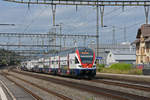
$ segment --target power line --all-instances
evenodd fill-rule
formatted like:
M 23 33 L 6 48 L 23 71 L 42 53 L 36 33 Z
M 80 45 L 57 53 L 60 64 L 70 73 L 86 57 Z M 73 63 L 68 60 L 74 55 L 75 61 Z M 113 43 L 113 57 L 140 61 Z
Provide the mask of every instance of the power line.
M 47 5 L 45 9 L 44 7 L 39 13 L 40 14 L 36 15 L 36 17 L 32 19 L 30 23 L 26 26 L 23 32 L 26 32 L 29 28 L 34 22 L 36 19 L 42 15 L 42 13 L 44 13 L 46 8 L 47 8 Z
M 110 11 L 105 13 L 104 15 L 105 17 L 121 9 L 123 7 L 118 7 L 120 8 L 115 8 Z
M 95 38 L 96 36 L 97 35 L 83 34 L 76 34 L 78 33 L 74 34 L 58 34 L 50 33 L 52 34 L 42 33 L 37 33 L 39 34 L 35 33 L 18 33 L 20 32 L 16 33 L 15 32 L 13 33 L 7 33 L 3 32 L 5 33 L 0 32 L 0 36 L 7 37 L 19 37 L 17 36 L 24 37 L 46 37 L 51 36 L 64 37 L 73 37 L 84 38 L 82 37 L 90 38 L 88 37 Z

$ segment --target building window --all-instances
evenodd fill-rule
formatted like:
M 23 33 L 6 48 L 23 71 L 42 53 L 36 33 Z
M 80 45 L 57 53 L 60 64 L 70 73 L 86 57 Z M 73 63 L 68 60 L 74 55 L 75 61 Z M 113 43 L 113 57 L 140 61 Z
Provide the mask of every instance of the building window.
M 143 56 L 141 56 L 141 64 L 143 61 Z
M 149 62 L 149 57 L 147 57 L 147 62 Z
M 145 52 L 145 48 L 143 47 L 141 51 L 142 51 L 142 56 Z
M 149 53 L 149 46 L 147 42 L 146 45 L 146 52 Z
M 139 54 L 139 49 L 136 50 L 137 54 Z
M 146 52 L 149 53 L 149 48 L 146 48 Z

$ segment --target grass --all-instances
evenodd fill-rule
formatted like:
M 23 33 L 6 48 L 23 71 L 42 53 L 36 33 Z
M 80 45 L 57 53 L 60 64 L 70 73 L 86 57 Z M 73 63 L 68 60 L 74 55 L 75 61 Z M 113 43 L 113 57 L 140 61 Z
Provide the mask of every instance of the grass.
M 92 98 L 88 98 L 88 100 L 95 100 L 94 97 L 90 97 Z
M 134 68 L 133 69 L 131 64 L 119 63 L 115 63 L 117 64 L 113 64 L 107 68 L 106 68 L 100 64 L 101 65 L 97 65 L 97 70 L 98 72 L 107 73 L 122 74 L 126 74 L 137 75 L 141 75 L 142 74 L 142 70 L 140 69 Z
M 97 71 L 99 72 L 106 66 L 103 64 L 99 64 L 95 65 L 97 66 Z
M 115 63 L 117 64 L 112 64 L 110 67 L 110 69 L 117 70 L 126 71 L 131 69 L 132 65 L 131 64 L 121 63 Z

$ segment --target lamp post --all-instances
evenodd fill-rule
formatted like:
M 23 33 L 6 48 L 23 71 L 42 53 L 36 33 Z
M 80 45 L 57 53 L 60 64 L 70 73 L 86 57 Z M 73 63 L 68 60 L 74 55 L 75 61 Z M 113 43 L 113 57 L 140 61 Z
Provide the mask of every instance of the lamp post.
M 105 25 L 104 27 L 112 27 L 112 33 L 113 31 L 112 38 L 112 44 L 115 45 L 116 44 L 115 35 L 115 26 L 114 25 L 110 25 L 110 26 Z
M 64 23 L 60 23 L 54 26 L 59 26 L 60 32 L 60 52 L 61 50 L 61 40 L 62 28 L 62 24 Z

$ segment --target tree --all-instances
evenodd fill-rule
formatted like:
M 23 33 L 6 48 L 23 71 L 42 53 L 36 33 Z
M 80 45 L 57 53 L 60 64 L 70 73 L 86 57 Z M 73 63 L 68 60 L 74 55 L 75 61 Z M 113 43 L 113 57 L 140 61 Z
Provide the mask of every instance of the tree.
M 14 52 L 12 51 L 1 49 L 0 52 L 0 66 L 13 65 L 19 64 L 20 62 L 20 60 L 21 56 L 20 56 Z

